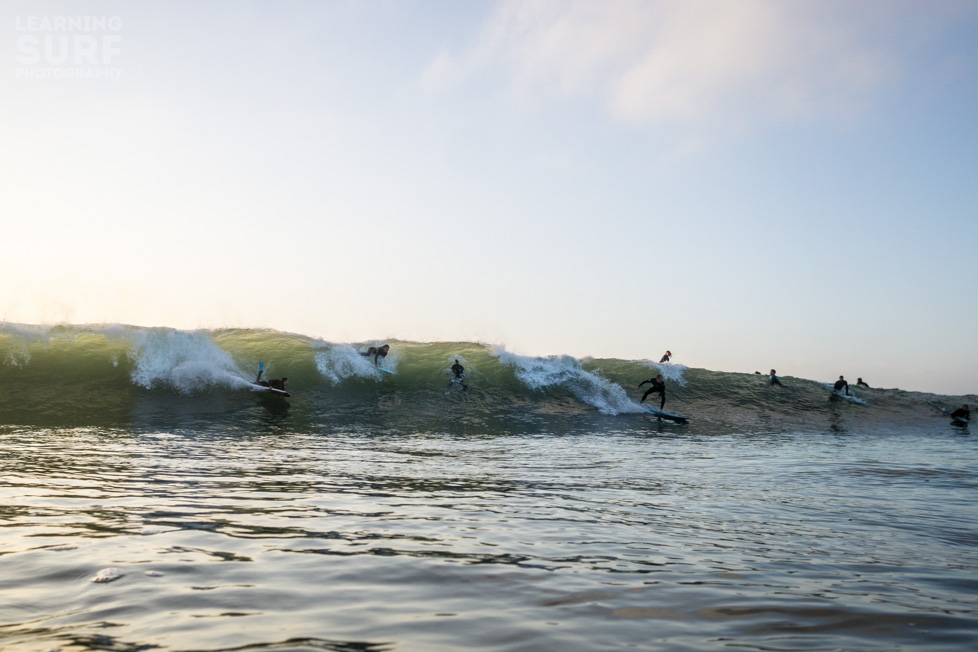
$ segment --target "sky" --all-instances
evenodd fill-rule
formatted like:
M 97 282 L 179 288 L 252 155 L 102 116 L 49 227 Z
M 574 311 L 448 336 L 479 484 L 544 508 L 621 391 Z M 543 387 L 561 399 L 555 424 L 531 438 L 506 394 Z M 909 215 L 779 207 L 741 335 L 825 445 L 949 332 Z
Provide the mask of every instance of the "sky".
M 4 254 L 0 259 L 0 321 L 27 323 L 119 323 L 180 328 L 269 328 L 337 341 L 482 341 L 520 354 L 657 360 L 667 348 L 686 366 L 831 381 L 841 374 L 880 386 L 959 395 L 978 393 L 975 285 L 978 275 L 978 5 L 974 1 L 570 0 L 398 0 L 99 2 L 13 2 L 0 4 L 0 198 Z

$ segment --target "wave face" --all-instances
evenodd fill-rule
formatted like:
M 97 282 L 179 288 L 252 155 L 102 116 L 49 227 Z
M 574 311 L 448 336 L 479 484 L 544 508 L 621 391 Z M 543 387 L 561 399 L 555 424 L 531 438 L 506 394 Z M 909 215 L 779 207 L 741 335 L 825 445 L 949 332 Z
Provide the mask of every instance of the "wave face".
M 783 388 L 771 387 L 763 375 L 720 372 L 642 360 L 578 359 L 566 356 L 534 357 L 516 355 L 503 347 L 469 342 L 420 343 L 392 341 L 390 352 L 381 364 L 395 374 L 380 371 L 360 352 L 383 342 L 338 343 L 277 331 L 232 329 L 187 331 L 119 325 L 81 326 L 39 326 L 0 324 L 0 419 L 6 424 L 32 426 L 100 426 L 153 429 L 189 426 L 249 430 L 288 424 L 289 428 L 313 431 L 360 428 L 490 434 L 516 432 L 571 432 L 581 430 L 667 427 L 693 433 L 844 431 L 848 429 L 885 432 L 947 426 L 946 410 L 976 400 L 974 396 L 952 397 L 890 389 L 855 389 L 852 401 L 833 396 L 828 383 L 782 376 Z M 688 427 L 658 421 L 644 412 L 638 401 L 643 392 L 636 385 L 661 372 L 668 386 L 666 410 L 691 417 Z M 265 364 L 264 378 L 288 377 L 293 398 L 285 400 L 255 389 L 254 382 L 260 362 Z M 452 383 L 451 367 L 456 360 L 466 368 L 464 383 Z

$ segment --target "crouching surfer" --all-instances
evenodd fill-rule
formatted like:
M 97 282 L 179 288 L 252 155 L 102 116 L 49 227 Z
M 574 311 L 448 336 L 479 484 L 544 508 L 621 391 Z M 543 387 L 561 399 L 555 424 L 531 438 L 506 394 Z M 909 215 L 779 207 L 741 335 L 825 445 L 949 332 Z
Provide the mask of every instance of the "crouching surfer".
M 661 397 L 660 410 L 664 408 L 666 398 L 665 393 L 665 386 L 662 374 L 660 374 L 655 377 L 641 382 L 638 386 L 640 388 L 649 382 L 652 386 L 645 392 L 640 401 L 640 402 L 644 402 L 649 395 L 655 393 L 659 393 Z
M 379 347 L 369 347 L 366 352 L 360 352 L 360 355 L 365 357 L 374 356 L 374 365 L 379 367 L 379 358 L 386 358 L 390 348 L 388 344 L 385 344 Z

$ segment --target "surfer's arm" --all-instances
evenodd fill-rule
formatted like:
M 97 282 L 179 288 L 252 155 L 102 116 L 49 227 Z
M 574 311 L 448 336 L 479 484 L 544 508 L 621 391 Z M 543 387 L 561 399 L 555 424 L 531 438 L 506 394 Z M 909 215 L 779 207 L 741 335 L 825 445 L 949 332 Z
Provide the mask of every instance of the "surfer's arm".
M 641 387 L 646 384 L 652 382 L 652 379 L 648 379 L 641 382 L 638 386 L 639 387 Z

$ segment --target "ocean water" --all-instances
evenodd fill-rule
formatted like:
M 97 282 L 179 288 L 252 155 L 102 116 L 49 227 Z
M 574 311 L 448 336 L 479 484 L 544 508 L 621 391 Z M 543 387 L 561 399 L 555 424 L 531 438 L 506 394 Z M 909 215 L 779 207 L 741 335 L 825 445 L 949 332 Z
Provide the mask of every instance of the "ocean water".
M 978 476 L 974 425 L 953 424 L 946 411 L 978 400 L 889 389 L 854 389 L 854 401 L 833 396 L 825 382 L 787 377 L 784 388 L 770 387 L 766 377 L 636 361 L 525 357 L 479 343 L 392 343 L 384 374 L 357 352 L 378 342 L 348 344 L 268 331 L 184 331 L 116 326 L 3 326 L 0 335 L 0 649 L 16 651 L 271 650 L 397 651 L 418 650 L 971 650 L 978 644 Z M 691 417 L 688 424 L 660 421 L 639 408 L 637 383 L 661 371 L 667 379 L 667 410 Z M 251 382 L 263 361 L 267 377 L 290 377 L 288 400 L 255 390 Z M 455 358 L 466 367 L 465 389 L 449 380 Z

